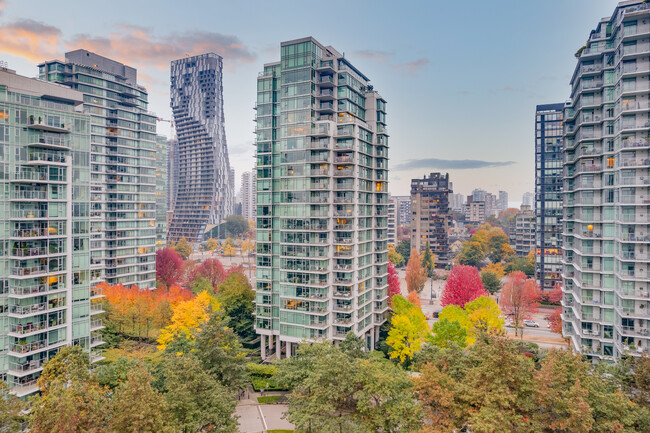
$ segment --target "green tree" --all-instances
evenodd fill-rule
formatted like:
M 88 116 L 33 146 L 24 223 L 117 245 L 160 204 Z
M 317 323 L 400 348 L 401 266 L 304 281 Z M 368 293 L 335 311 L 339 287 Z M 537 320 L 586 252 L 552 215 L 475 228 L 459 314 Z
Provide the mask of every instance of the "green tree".
M 367 353 L 365 351 L 366 345 L 363 339 L 357 336 L 351 330 L 346 334 L 346 338 L 340 344 L 340 349 L 345 353 L 355 358 L 361 358 L 366 357 Z
M 143 364 L 138 363 L 128 372 L 126 380 L 119 385 L 113 395 L 112 415 L 108 430 L 115 433 L 166 432 L 170 433 L 176 430 L 172 425 L 166 401 L 162 395 L 151 387 L 152 377 Z
M 222 306 L 225 315 L 230 318 L 229 325 L 239 337 L 241 342 L 248 343 L 256 338 L 254 327 L 254 304 L 255 294 L 247 278 L 241 272 L 230 272 L 224 281 L 217 287 L 217 299 Z
M 223 312 L 217 311 L 212 314 L 210 318 L 197 335 L 191 346 L 191 350 L 201 362 L 204 369 L 221 384 L 233 390 L 243 388 L 247 380 L 245 351 L 232 328 L 229 327 L 229 319 L 223 317 Z
M 401 241 L 397 244 L 395 248 L 396 252 L 400 254 L 404 259 L 405 264 L 409 261 L 411 253 L 411 244 L 410 240 L 406 239 Z
M 528 277 L 533 277 L 535 272 L 534 263 L 531 263 L 528 258 L 524 257 L 510 256 L 506 263 L 505 270 L 507 274 L 518 271 L 524 272 Z
M 341 433 L 354 432 L 387 432 L 414 431 L 420 424 L 420 416 L 419 405 L 415 399 L 410 379 L 403 370 L 383 358 L 375 356 L 363 357 L 356 357 L 334 346 L 328 342 L 299 346 L 296 356 L 278 362 L 278 372 L 273 378 L 282 385 L 294 389 L 288 397 L 289 405 L 287 419 L 294 424 L 299 431 L 310 432 L 337 432 Z
M 129 373 L 135 364 L 135 360 L 126 356 L 119 356 L 113 362 L 100 366 L 97 370 L 97 379 L 100 385 L 107 387 L 113 390 L 123 383 L 127 381 Z
M 457 257 L 458 261 L 461 265 L 477 266 L 485 257 L 485 253 L 480 243 L 475 241 L 466 241 L 463 245 Z
M 487 254 L 490 259 L 493 263 L 499 263 L 504 258 L 504 254 L 503 245 L 509 245 L 509 237 L 499 229 L 495 232 L 489 237 L 487 248 L 488 251 Z
M 501 283 L 499 279 L 495 273 L 490 271 L 483 271 L 479 274 L 481 275 L 481 280 L 483 283 L 485 289 L 491 294 L 493 294 L 499 291 L 501 287 Z
M 448 319 L 443 319 L 434 323 L 432 327 L 432 333 L 426 336 L 426 342 L 439 347 L 446 347 L 452 344 L 454 344 L 460 347 L 467 347 L 467 330 L 461 326 L 458 321 L 451 321 Z
M 249 230 L 249 223 L 243 216 L 237 215 L 231 215 L 226 218 L 222 226 L 224 231 L 227 236 L 238 237 L 245 233 Z
M 192 433 L 208 431 L 215 433 L 238 433 L 237 417 L 235 415 L 236 400 L 232 392 L 219 382 L 212 376 L 203 370 L 201 362 L 192 354 L 177 355 L 173 353 L 166 357 L 162 371 L 165 392 L 164 396 L 169 408 L 169 412 L 174 418 L 178 427 L 178 431 L 184 433 Z
M 188 242 L 186 238 L 181 238 L 173 247 L 176 252 L 181 255 L 181 256 L 184 260 L 188 259 L 192 252 L 192 247 L 190 243 Z
M 207 277 L 197 276 L 190 284 L 190 288 L 192 292 L 196 295 L 200 293 L 205 291 L 209 293 L 213 293 L 213 287 L 210 281 Z
M 21 430 L 21 426 L 24 420 L 21 412 L 27 408 L 26 404 L 15 396 L 9 393 L 9 388 L 4 380 L 0 380 L 0 431 L 5 432 L 16 432 Z
M 421 264 L 424 269 L 426 267 L 427 277 L 432 279 L 435 274 L 435 257 L 431 251 L 429 242 L 427 241 L 426 247 L 424 251 L 421 256 Z

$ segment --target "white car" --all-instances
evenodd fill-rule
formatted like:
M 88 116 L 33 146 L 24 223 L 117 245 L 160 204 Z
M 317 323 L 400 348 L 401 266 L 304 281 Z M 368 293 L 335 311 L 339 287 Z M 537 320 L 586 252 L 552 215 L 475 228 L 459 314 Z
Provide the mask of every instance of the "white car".
M 524 325 L 528 327 L 534 327 L 538 328 L 539 326 L 539 324 L 533 320 L 529 319 L 524 319 Z

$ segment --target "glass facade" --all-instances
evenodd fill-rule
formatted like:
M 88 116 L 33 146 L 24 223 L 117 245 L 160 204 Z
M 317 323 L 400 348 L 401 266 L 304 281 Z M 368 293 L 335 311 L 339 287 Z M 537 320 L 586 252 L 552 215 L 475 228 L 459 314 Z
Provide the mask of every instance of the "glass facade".
M 169 176 L 168 175 L 168 156 L 169 142 L 167 137 L 158 135 L 156 138 L 156 193 L 156 249 L 161 249 L 166 247 L 167 241 L 167 221 L 168 199 L 169 190 L 168 185 Z
M 561 283 L 562 258 L 561 247 L 562 215 L 562 169 L 563 165 L 562 158 L 563 113 L 564 103 L 538 105 L 536 109 L 535 134 L 535 167 L 536 171 L 535 182 L 535 206 L 536 218 L 535 247 L 536 253 L 535 266 L 536 278 L 542 290 L 552 290 L 557 283 Z
M 169 239 L 175 242 L 184 237 L 191 242 L 201 241 L 206 230 L 211 226 L 221 224 L 226 217 L 234 214 L 234 173 L 231 171 L 225 133 L 223 106 L 223 88 L 222 79 L 223 59 L 214 52 L 173 61 L 171 65 L 171 104 L 178 139 L 174 145 L 174 182 L 173 215 L 170 223 L 168 235 Z
M 563 255 L 564 267 L 563 332 L 571 341 L 575 349 L 594 359 L 616 359 L 624 355 L 637 355 L 650 353 L 649 251 L 650 243 L 649 221 L 650 131 L 650 97 L 648 52 L 650 44 L 650 4 L 639 1 L 619 3 L 611 18 L 602 20 L 591 33 L 585 46 L 576 53 L 578 60 L 571 82 L 572 90 L 570 102 L 564 113 L 564 206 Z
M 84 109 L 91 117 L 90 189 L 91 193 L 90 226 L 90 243 L 91 285 L 105 280 L 108 284 L 137 285 L 142 288 L 155 287 L 156 203 L 156 167 L 155 163 L 156 141 L 156 116 L 148 111 L 148 93 L 144 87 L 137 85 L 137 73 L 135 69 L 85 50 L 76 50 L 65 54 L 66 62 L 52 61 L 39 65 L 39 75 L 41 79 L 66 85 L 84 94 Z
M 22 397 L 37 391 L 36 381 L 44 363 L 66 345 L 77 344 L 87 349 L 95 362 L 102 356 L 91 349 L 103 343 L 97 331 L 102 328 L 101 320 L 91 321 L 92 314 L 98 310 L 91 300 L 102 296 L 90 287 L 90 117 L 80 111 L 83 94 L 0 69 L 0 376 L 8 382 L 13 392 Z
M 257 80 L 256 129 L 257 186 L 256 190 L 257 262 L 256 328 L 262 339 L 263 356 L 273 349 L 277 356 L 292 356 L 299 341 L 319 339 L 340 340 L 350 331 L 363 338 L 369 348 L 373 347 L 387 310 L 387 278 L 388 136 L 386 130 L 386 101 L 372 88 L 367 78 L 331 47 L 326 48 L 312 38 L 281 43 L 281 58 L 279 62 L 266 65 Z

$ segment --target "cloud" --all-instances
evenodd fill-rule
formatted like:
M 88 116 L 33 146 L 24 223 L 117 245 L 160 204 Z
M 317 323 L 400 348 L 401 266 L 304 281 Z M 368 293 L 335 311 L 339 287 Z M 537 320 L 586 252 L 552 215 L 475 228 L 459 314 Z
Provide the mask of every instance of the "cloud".
M 24 58 L 31 61 L 38 62 L 56 57 L 59 51 L 59 45 L 62 35 L 61 30 L 53 26 L 29 19 L 22 19 L 6 24 L 0 25 L 0 40 L 2 40 L 2 44 L 0 44 L 0 52 Z M 0 12 L 4 5 L 0 2 Z
M 2 15 L 3 11 L 6 7 L 6 0 L 0 0 L 0 16 Z
M 441 169 L 456 170 L 473 169 L 508 166 L 517 163 L 514 161 L 495 161 L 473 160 L 466 159 L 462 160 L 449 160 L 433 158 L 427 158 L 423 159 L 411 159 L 399 164 L 392 169 L 395 170 L 429 169 Z
M 142 67 L 152 66 L 162 70 L 168 69 L 172 60 L 207 52 L 214 52 L 224 57 L 224 66 L 234 70 L 238 62 L 249 63 L 255 59 L 256 55 L 239 40 L 236 36 L 204 31 L 193 31 L 176 34 L 172 33 L 162 36 L 156 36 L 152 34 L 150 29 L 128 25 L 122 25 L 119 33 L 113 33 L 108 37 L 99 37 L 86 34 L 80 34 L 65 42 L 66 48 L 71 49 L 83 48 L 122 62 Z
M 385 51 L 377 50 L 359 50 L 352 53 L 356 56 L 371 60 L 380 62 L 384 62 L 388 61 L 390 57 L 394 55 L 394 53 Z
M 425 58 L 421 58 L 415 61 L 401 64 L 392 65 L 392 68 L 398 71 L 406 74 L 412 76 L 416 76 L 417 72 L 425 67 L 429 64 L 429 60 Z

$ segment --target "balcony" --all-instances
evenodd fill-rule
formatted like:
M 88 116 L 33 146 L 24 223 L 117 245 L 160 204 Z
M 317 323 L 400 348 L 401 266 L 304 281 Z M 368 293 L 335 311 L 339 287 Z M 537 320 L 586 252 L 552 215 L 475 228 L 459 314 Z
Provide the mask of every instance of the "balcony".
M 37 121 L 31 118 L 28 125 L 28 129 L 35 130 L 68 134 L 71 132 L 70 127 L 63 124 L 58 124 L 51 122 L 43 123 L 41 119 Z

